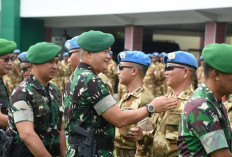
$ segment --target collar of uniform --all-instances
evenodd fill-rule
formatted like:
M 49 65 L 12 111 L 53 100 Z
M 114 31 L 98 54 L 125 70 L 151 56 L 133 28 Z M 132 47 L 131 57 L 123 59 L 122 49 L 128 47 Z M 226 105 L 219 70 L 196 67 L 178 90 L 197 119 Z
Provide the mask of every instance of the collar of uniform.
M 91 71 L 95 74 L 96 74 L 93 70 L 91 66 L 89 64 L 82 62 L 80 62 L 78 66 L 78 68 L 83 68 Z
M 140 87 L 136 88 L 132 93 L 129 93 L 128 89 L 125 93 L 125 94 L 122 99 L 125 100 L 129 97 L 132 96 L 137 97 L 135 98 L 139 98 L 139 94 L 144 90 L 144 87 Z
M 3 78 L 0 78 L 0 84 L 1 84 L 5 83 L 3 82 Z
M 192 94 L 193 94 L 194 90 L 191 84 L 190 86 L 189 86 L 176 97 L 179 99 L 185 100 L 189 99 Z M 172 92 L 168 94 L 168 97 L 175 97 L 174 92 L 173 90 Z
M 212 91 L 203 83 L 202 83 L 196 92 L 200 93 L 205 94 L 204 97 L 206 101 L 208 101 L 213 104 L 218 105 L 220 100 L 217 100 Z
M 29 77 L 26 79 L 32 81 L 32 84 L 31 85 L 35 87 L 37 89 L 41 89 L 45 90 L 45 87 L 49 85 L 49 82 L 46 86 L 41 84 L 32 73 L 31 73 Z

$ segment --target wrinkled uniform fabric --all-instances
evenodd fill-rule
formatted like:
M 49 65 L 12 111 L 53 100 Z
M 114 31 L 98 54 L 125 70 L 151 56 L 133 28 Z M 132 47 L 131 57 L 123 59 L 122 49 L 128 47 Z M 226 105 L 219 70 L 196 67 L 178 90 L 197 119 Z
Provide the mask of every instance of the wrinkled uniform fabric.
M 12 94 L 10 98 L 9 119 L 9 125 L 7 129 L 7 134 L 14 137 L 14 142 L 19 144 L 24 142 L 20 138 L 19 134 L 16 127 L 16 123 L 25 121 L 29 121 L 34 123 L 34 130 L 41 140 L 45 147 L 51 147 L 55 145 L 59 144 L 60 133 L 62 121 L 63 113 L 62 100 L 62 96 L 61 92 L 53 83 L 49 83 L 45 86 L 39 83 L 39 82 L 32 73 L 27 79 L 19 84 L 15 89 Z
M 193 88 L 191 85 L 183 91 L 177 96 L 175 96 L 173 91 L 167 95 L 169 96 L 167 97 L 173 97 L 177 98 L 178 102 L 177 106 L 173 109 L 160 113 L 156 125 L 157 129 L 153 139 L 153 156 L 156 157 L 171 157 L 178 156 L 177 142 L 178 130 L 179 124 L 181 120 L 181 114 L 184 109 L 186 103 L 193 93 Z
M 9 99 L 6 87 L 4 83 L 2 78 L 0 78 L 0 109 L 3 114 L 7 114 L 8 113 Z
M 110 81 L 111 85 L 112 85 L 113 93 L 114 94 L 115 85 L 117 78 L 118 74 L 117 76 L 117 65 L 113 59 L 111 59 L 108 65 L 108 69 L 106 73 L 105 71 L 104 73 Z
M 71 76 L 69 81 L 66 87 L 64 95 L 65 111 L 65 133 L 70 136 L 75 135 L 73 129 L 75 125 L 78 125 L 85 129 L 90 128 L 88 127 L 94 128 L 94 136 L 102 137 L 102 143 L 105 141 L 110 141 L 109 147 L 113 147 L 114 127 L 103 118 L 102 114 L 111 107 L 117 103 L 110 94 L 105 83 L 100 79 L 88 64 L 81 62 L 75 70 Z M 112 148 L 111 150 L 99 148 L 97 144 L 96 155 L 105 157 L 112 156 Z M 69 142 L 69 146 L 66 152 L 66 156 L 74 156 L 80 154 L 74 150 Z M 96 142 L 99 143 L 99 141 Z
M 232 152 L 231 145 L 231 130 L 225 106 L 223 105 L 221 101 L 218 101 L 210 89 L 203 83 L 201 85 L 194 93 L 187 103 L 181 116 L 181 121 L 179 129 L 177 145 L 178 145 L 179 152 L 181 157 L 194 156 L 201 156 L 205 157 L 209 156 L 212 152 L 223 148 L 227 148 Z
M 132 110 L 140 108 L 151 102 L 154 98 L 150 92 L 149 91 L 149 90 L 143 87 L 140 87 L 136 89 L 131 93 L 128 92 L 128 91 L 123 95 L 121 100 L 120 101 L 119 105 L 122 111 L 123 110 Z M 129 133 L 130 129 L 136 126 L 136 124 L 134 124 L 120 128 L 116 128 L 115 138 L 114 143 L 116 154 L 120 154 L 117 151 L 118 147 L 119 148 L 123 149 L 136 150 L 136 156 L 149 156 L 149 150 L 147 150 L 141 147 L 129 137 Z M 130 154 L 124 154 L 124 157 L 128 156 Z

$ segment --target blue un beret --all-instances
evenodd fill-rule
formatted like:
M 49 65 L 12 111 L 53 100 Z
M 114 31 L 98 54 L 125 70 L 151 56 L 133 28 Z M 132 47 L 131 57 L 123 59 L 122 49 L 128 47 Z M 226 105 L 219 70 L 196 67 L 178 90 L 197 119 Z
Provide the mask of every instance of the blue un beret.
M 111 55 L 113 55 L 113 52 L 111 51 L 108 53 Z
M 122 51 L 124 52 L 120 52 L 117 57 L 119 63 L 122 62 L 130 62 L 139 64 L 146 67 L 149 67 L 151 63 L 151 61 L 147 55 L 140 51 Z
M 152 58 L 152 54 L 148 53 L 147 56 L 150 58 Z
M 68 52 L 64 52 L 66 53 L 63 53 L 63 57 L 68 56 Z
M 166 52 L 162 52 L 159 56 L 160 57 L 167 55 L 167 53 Z
M 16 49 L 12 52 L 15 54 L 19 54 L 20 52 L 20 50 L 18 49 Z
M 66 41 L 64 46 L 67 51 L 78 48 L 79 48 L 81 47 L 77 44 L 76 39 L 77 41 L 78 36 L 76 36 L 71 39 Z
M 164 56 L 164 62 L 165 64 L 170 63 L 174 63 L 190 66 L 196 69 L 198 68 L 198 66 L 196 58 L 190 53 L 182 51 L 175 51 L 177 52 L 173 52 L 168 54 Z
M 25 63 L 29 62 L 26 56 L 26 53 L 28 52 L 23 52 L 18 56 L 18 60 L 22 63 L 27 62 Z
M 199 61 L 204 60 L 202 56 L 201 55 L 199 60 L 201 60 Z
M 152 57 L 157 57 L 155 56 L 159 57 L 159 53 L 158 52 L 154 52 L 152 55 Z

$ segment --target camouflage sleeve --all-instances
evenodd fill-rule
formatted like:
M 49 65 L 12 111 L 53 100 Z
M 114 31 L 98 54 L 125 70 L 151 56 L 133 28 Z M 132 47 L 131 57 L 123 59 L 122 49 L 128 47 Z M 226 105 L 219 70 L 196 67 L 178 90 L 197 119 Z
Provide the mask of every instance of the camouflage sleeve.
M 95 79 L 91 79 L 88 83 L 88 88 L 87 92 L 91 100 L 90 101 L 94 107 L 99 116 L 100 115 L 103 113 L 115 104 L 116 104 L 116 102 L 112 96 L 111 96 L 105 83 L 98 77 Z
M 12 112 L 14 119 L 14 121 L 15 123 L 23 121 L 29 121 L 34 122 L 33 112 L 31 108 L 27 103 L 26 101 L 20 100 L 22 101 L 18 101 L 13 104 L 12 108 Z
M 216 150 L 224 148 L 228 148 L 226 138 L 219 122 L 219 119 L 217 111 L 206 102 L 205 102 L 191 110 L 188 117 L 187 118 L 187 127 L 190 132 L 190 134 L 196 135 L 196 137 L 198 137 L 207 153 L 208 154 Z
M 27 89 L 23 88 L 24 87 L 19 86 L 12 94 L 10 98 L 10 104 L 12 105 L 11 108 L 10 107 L 13 117 L 15 123 L 22 121 L 29 121 L 34 122 L 34 119 L 33 112 L 32 108 L 26 98 L 27 96 Z

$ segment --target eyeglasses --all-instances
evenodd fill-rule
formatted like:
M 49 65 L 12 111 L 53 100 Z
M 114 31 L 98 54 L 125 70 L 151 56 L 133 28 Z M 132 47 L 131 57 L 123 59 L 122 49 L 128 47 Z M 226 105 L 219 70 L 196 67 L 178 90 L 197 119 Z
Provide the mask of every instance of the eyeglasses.
M 171 71 L 175 69 L 173 68 L 177 68 L 184 69 L 186 68 L 184 67 L 173 65 L 167 65 L 166 63 L 165 67 L 165 71 Z
M 10 60 L 13 61 L 14 59 L 13 55 L 12 57 L 0 58 L 4 60 L 4 62 L 9 62 Z
M 79 53 L 81 51 L 72 51 L 74 52 L 70 52 L 69 51 L 68 56 L 71 57 L 72 53 Z
M 119 64 L 118 65 L 118 71 L 121 71 L 125 68 L 135 68 L 141 71 L 142 71 L 142 69 L 135 67 L 131 66 L 127 66 Z
M 31 64 L 30 66 L 20 67 L 20 69 L 24 72 L 25 72 L 29 69 L 27 68 L 31 68 Z

